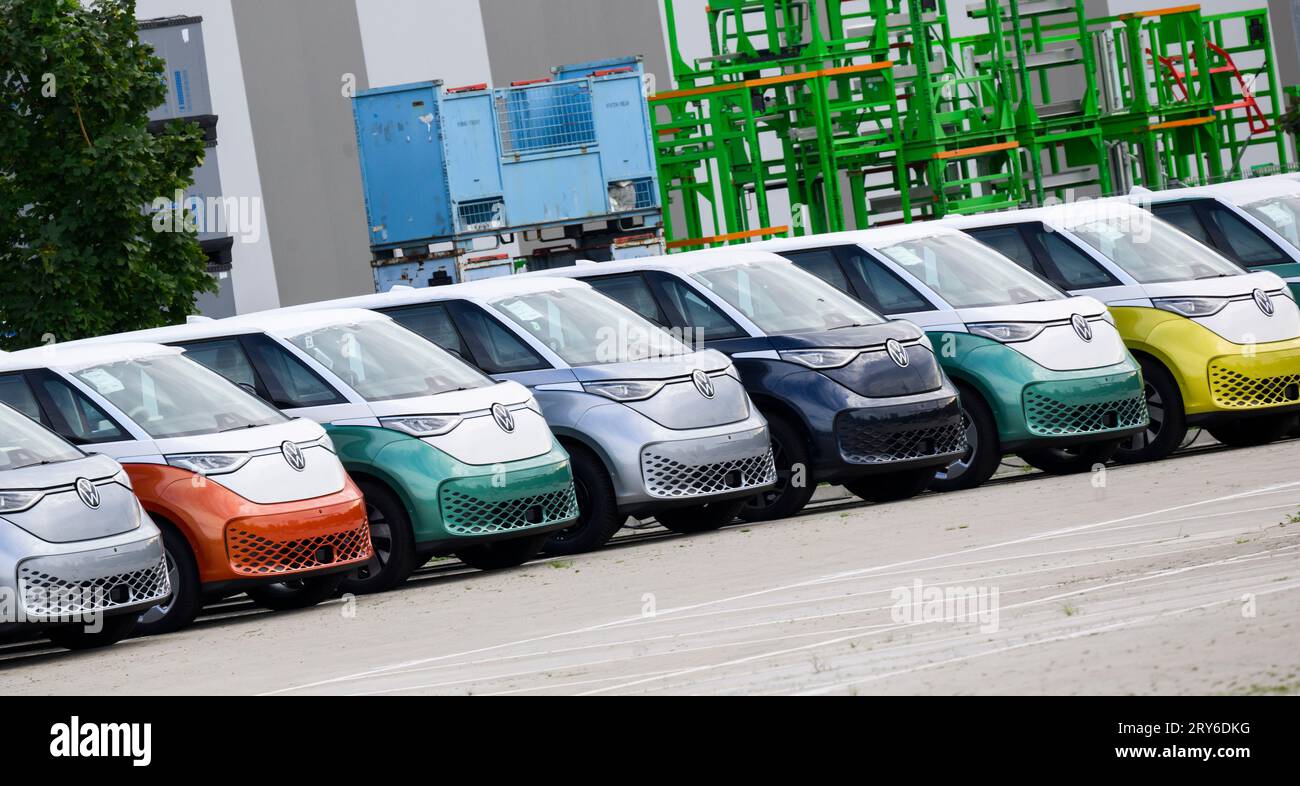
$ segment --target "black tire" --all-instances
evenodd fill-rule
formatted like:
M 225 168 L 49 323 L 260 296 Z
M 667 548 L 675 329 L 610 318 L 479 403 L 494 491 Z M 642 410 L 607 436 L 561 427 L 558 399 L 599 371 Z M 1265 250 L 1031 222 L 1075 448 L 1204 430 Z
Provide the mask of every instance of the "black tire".
M 967 385 L 959 385 L 960 399 L 968 446 L 966 454 L 960 459 L 934 473 L 934 477 L 928 486 L 932 491 L 945 492 L 975 488 L 990 479 L 1001 464 L 1002 450 L 996 422 L 991 409 L 979 393 Z
M 891 502 L 912 498 L 923 492 L 929 487 L 935 476 L 935 472 L 932 466 L 920 469 L 915 469 L 883 474 L 867 476 L 844 484 L 845 488 L 863 500 L 875 503 Z
M 802 430 L 783 417 L 776 415 L 767 415 L 777 475 L 776 487 L 744 500 L 738 516 L 743 520 L 752 522 L 772 520 L 796 515 L 809 503 L 816 489 L 817 483 L 811 474 L 808 444 Z M 802 485 L 796 485 L 795 478 L 802 478 Z
M 540 555 L 550 536 L 548 532 L 544 534 L 487 543 L 462 549 L 454 554 L 468 566 L 484 571 L 505 569 L 516 567 Z
M 409 513 L 399 498 L 384 484 L 362 477 L 356 483 L 364 495 L 374 556 L 370 560 L 344 576 L 337 588 L 343 592 L 357 594 L 372 594 L 390 590 L 407 579 L 422 562 L 417 556 Z
M 337 592 L 346 574 L 338 573 L 325 576 L 310 576 L 279 583 L 250 588 L 245 592 L 251 600 L 260 607 L 276 611 L 285 611 L 312 607 L 333 597 Z
M 1187 433 L 1186 417 L 1182 398 L 1176 382 L 1161 363 L 1145 356 L 1138 356 L 1145 386 L 1148 408 L 1151 421 L 1147 430 L 1121 442 L 1114 456 L 1114 461 L 1129 464 L 1163 459 L 1180 447 Z
M 685 507 L 674 508 L 656 513 L 656 518 L 661 525 L 673 532 L 681 534 L 692 534 L 716 530 L 734 521 L 746 503 L 746 499 L 741 499 L 707 503 Z
M 623 526 L 627 516 L 620 515 L 612 481 L 602 461 L 588 448 L 566 444 L 570 457 L 579 509 L 579 517 L 571 526 L 551 534 L 545 543 L 544 552 L 553 555 L 567 555 L 595 550 L 605 545 Z
M 110 646 L 119 642 L 131 635 L 137 627 L 137 614 L 119 615 L 104 618 L 100 632 L 88 632 L 83 625 L 65 625 L 45 631 L 51 642 L 58 646 L 74 651 L 94 649 Z
M 1067 475 L 1090 471 L 1098 464 L 1104 464 L 1113 458 L 1120 445 L 1121 440 L 1108 440 L 1061 448 L 1047 448 L 1023 451 L 1016 454 L 1029 465 L 1050 474 L 1059 475 Z
M 174 632 L 190 625 L 197 617 L 202 607 L 202 595 L 197 566 L 191 547 L 183 535 L 165 521 L 158 521 L 173 593 L 169 600 L 141 614 L 134 630 L 136 636 L 160 635 Z
M 1245 418 L 1214 426 L 1206 429 L 1216 440 L 1230 447 L 1250 447 L 1266 444 L 1280 439 L 1291 433 L 1296 426 L 1297 419 L 1295 415 L 1270 415 L 1265 416 Z

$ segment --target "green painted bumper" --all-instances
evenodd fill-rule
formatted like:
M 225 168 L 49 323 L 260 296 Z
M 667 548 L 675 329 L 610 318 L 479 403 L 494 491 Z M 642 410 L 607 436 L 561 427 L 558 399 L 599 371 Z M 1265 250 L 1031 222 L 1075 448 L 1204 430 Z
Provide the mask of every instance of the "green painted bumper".
M 930 334 L 947 375 L 976 389 L 990 406 L 998 427 L 1000 440 L 1009 451 L 1037 443 L 1067 444 L 1074 438 L 1084 442 L 1110 433 L 1120 436 L 1146 426 L 1148 417 L 1139 365 L 1129 356 L 1113 366 L 1075 371 L 1056 371 L 1045 368 L 1009 346 L 971 334 L 938 332 Z
M 326 426 L 346 469 L 355 476 L 370 477 L 386 484 L 403 501 L 410 515 L 415 539 L 419 547 L 452 550 L 469 543 L 529 536 L 567 527 L 578 515 L 569 458 L 557 441 L 548 453 L 529 459 L 488 466 L 468 465 L 416 438 L 387 429 L 356 426 Z

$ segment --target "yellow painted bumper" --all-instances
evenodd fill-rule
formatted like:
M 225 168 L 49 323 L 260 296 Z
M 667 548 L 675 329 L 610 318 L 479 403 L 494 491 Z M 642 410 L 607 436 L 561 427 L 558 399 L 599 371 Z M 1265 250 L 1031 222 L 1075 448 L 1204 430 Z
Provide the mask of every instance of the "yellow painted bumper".
M 1158 309 L 1137 307 L 1112 307 L 1119 333 L 1131 351 L 1145 353 L 1160 361 L 1172 374 L 1177 382 L 1188 414 L 1256 411 L 1269 408 L 1300 405 L 1300 338 L 1256 345 L 1240 345 L 1228 341 L 1190 319 Z

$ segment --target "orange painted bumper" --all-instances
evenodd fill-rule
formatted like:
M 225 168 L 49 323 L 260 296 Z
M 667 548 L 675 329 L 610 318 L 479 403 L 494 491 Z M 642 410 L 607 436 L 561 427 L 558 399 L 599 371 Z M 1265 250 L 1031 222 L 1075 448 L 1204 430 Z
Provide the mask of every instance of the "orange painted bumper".
M 219 484 L 216 478 L 210 480 L 176 467 L 148 464 L 124 464 L 145 510 L 170 522 L 186 537 L 196 558 L 201 583 L 208 584 L 289 576 L 301 577 L 366 561 L 372 552 L 363 496 L 349 478 L 341 491 L 324 497 L 278 504 L 254 504 Z

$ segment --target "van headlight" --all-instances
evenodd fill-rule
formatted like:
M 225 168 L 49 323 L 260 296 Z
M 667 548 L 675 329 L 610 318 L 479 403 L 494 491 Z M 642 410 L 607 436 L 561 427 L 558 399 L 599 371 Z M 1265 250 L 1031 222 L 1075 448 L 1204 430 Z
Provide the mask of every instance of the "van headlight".
M 169 465 L 198 474 L 207 476 L 233 473 L 245 465 L 250 459 L 249 454 L 191 454 L 166 456 Z
M 665 385 L 663 381 L 641 381 L 632 381 L 596 382 L 583 383 L 583 387 L 586 392 L 605 397 L 618 402 L 627 402 L 644 400 L 652 397 L 662 390 Z
M 0 491 L 0 514 L 18 513 L 29 509 L 36 505 L 46 494 L 41 491 Z
M 847 365 L 862 353 L 861 349 L 854 348 L 850 349 L 815 349 L 785 350 L 778 353 L 781 359 L 819 370 L 836 369 Z
M 1003 323 L 984 323 L 970 324 L 966 327 L 971 334 L 1003 343 L 1014 343 L 1028 341 L 1036 337 L 1044 330 L 1045 325 L 1036 323 L 1007 322 Z
M 1158 298 L 1152 299 L 1152 303 L 1155 308 L 1171 312 L 1188 318 L 1207 317 L 1216 314 L 1223 310 L 1229 302 L 1227 298 L 1217 297 L 1177 297 L 1175 298 Z
M 461 423 L 462 419 L 457 416 L 445 416 L 422 415 L 418 416 L 406 416 L 381 418 L 380 423 L 383 427 L 405 433 L 418 438 L 430 437 L 443 435 L 453 430 Z

